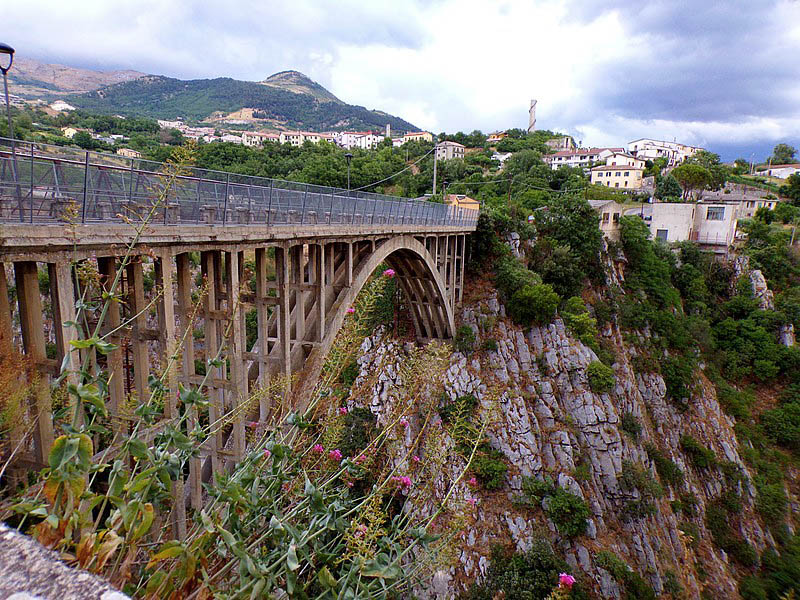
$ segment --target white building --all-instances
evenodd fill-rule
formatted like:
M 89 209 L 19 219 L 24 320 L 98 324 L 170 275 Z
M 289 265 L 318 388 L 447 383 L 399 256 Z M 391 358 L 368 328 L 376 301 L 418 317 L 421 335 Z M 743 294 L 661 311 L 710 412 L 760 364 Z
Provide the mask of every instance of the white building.
M 59 112 L 64 111 L 71 111 L 76 109 L 75 107 L 67 103 L 62 100 L 58 100 L 49 105 L 51 109 Z
M 628 147 L 628 152 L 638 158 L 646 160 L 654 160 L 658 158 L 666 158 L 669 166 L 675 166 L 683 162 L 687 158 L 704 149 L 675 142 L 671 142 L 646 138 L 642 138 L 629 142 Z
M 638 169 L 645 169 L 645 161 L 627 153 L 623 152 L 614 152 L 605 158 L 607 166 L 629 166 Z
M 656 203 L 652 205 L 652 216 L 649 224 L 651 237 L 669 242 L 692 241 L 718 252 L 724 253 L 733 241 L 736 233 L 739 203 L 700 203 Z
M 158 124 L 161 129 L 180 129 L 185 126 L 183 122 L 179 120 L 169 121 L 171 120 L 161 120 L 157 120 Z
M 356 138 L 354 147 L 368 150 L 376 148 L 385 138 L 382 134 L 377 134 L 369 132 Z
M 437 143 L 436 150 L 436 156 L 438 160 L 463 159 L 465 154 L 465 146 L 456 142 L 450 141 Z
M 584 148 L 573 150 L 566 150 L 543 156 L 543 160 L 550 165 L 552 170 L 556 170 L 562 166 L 587 168 L 598 162 L 604 162 L 606 158 L 616 153 L 620 153 L 624 152 L 624 148 Z
M 792 175 L 800 172 L 800 164 L 787 164 L 783 165 L 771 165 L 768 169 L 755 172 L 757 175 L 768 176 L 782 179 L 786 179 Z
M 220 141 L 232 143 L 237 144 L 242 144 L 243 142 L 242 138 L 243 137 L 227 133 L 221 136 Z
M 245 146 L 254 147 L 262 147 L 267 142 L 279 142 L 280 137 L 279 134 L 275 134 L 258 132 L 252 132 L 246 131 L 242 133 L 242 142 Z

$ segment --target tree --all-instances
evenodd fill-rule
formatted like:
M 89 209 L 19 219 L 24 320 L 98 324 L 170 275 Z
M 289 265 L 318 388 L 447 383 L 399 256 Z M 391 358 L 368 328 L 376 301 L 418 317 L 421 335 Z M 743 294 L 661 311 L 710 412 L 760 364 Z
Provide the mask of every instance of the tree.
M 772 156 L 770 160 L 773 165 L 780 164 L 788 164 L 794 162 L 797 149 L 785 143 L 780 143 L 774 147 Z
M 749 171 L 750 165 L 749 161 L 743 158 L 737 158 L 734 162 L 734 174 L 739 175 L 745 174 Z
M 75 133 L 72 139 L 75 144 L 84 149 L 89 150 L 93 149 L 95 146 L 95 142 L 89 133 L 85 131 L 80 131 Z
M 659 178 L 655 188 L 654 197 L 663 202 L 675 202 L 679 201 L 682 195 L 682 189 L 677 179 L 672 174 L 668 174 L 665 176 Z
M 790 175 L 785 184 L 779 188 L 779 192 L 781 195 L 790 199 L 795 206 L 800 205 L 800 173 L 797 173 Z
M 709 169 L 697 164 L 685 163 L 672 170 L 671 174 L 678 182 L 683 189 L 683 198 L 688 200 L 694 190 L 701 190 L 711 183 L 712 179 L 712 175 Z

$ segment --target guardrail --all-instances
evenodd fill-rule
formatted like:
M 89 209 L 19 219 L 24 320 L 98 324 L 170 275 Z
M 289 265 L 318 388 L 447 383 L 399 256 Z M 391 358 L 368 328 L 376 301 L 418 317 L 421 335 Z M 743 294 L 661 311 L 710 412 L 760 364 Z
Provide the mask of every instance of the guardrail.
M 161 201 L 168 178 L 167 164 L 46 144 L 0 138 L 0 223 L 104 223 L 121 222 L 123 217 L 137 217 L 157 205 L 157 222 L 167 224 L 311 225 L 316 224 L 446 225 L 475 229 L 479 211 L 427 201 L 272 179 L 194 168 L 183 169 L 172 181 L 166 199 Z

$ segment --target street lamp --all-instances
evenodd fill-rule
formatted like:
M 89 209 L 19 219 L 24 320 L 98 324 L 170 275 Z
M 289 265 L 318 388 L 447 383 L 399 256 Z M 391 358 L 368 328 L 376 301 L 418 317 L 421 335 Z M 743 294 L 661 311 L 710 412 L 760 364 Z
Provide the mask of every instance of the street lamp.
M 351 161 L 353 157 L 352 153 L 347 152 L 344 156 L 346 160 L 347 164 L 347 182 L 348 198 L 350 195 L 350 189 L 351 185 L 350 180 L 350 167 Z
M 20 221 L 23 221 L 23 216 L 21 194 L 21 190 L 19 184 L 14 135 L 10 110 L 10 104 L 8 88 L 7 74 L 12 65 L 15 51 L 10 45 L 0 42 L 0 71 L 2 71 L 4 83 L 4 88 L 8 127 L 8 136 L 11 140 L 12 158 L 12 169 L 16 186 L 17 197 Z M 8 61 L 7 65 L 4 63 Z

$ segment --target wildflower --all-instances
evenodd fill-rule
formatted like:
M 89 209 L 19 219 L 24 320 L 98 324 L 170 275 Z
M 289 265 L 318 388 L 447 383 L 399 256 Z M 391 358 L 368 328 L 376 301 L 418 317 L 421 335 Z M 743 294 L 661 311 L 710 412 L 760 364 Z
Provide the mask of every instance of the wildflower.
M 366 460 L 366 456 L 363 454 L 359 454 L 355 459 L 355 463 L 360 464 L 365 460 Z
M 336 449 L 329 451 L 329 458 L 338 462 L 342 459 L 342 454 L 340 450 Z
M 354 307 L 350 307 L 347 309 L 347 313 L 350 314 L 351 314 L 355 313 L 355 309 Z
M 564 573 L 559 573 L 559 587 L 565 587 L 570 590 L 572 586 L 576 581 L 574 577 L 568 574 Z
M 339 407 L 338 411 L 340 415 L 345 415 L 349 412 L 348 411 L 347 407 Z
M 467 498 L 466 501 L 470 506 L 474 507 L 477 505 L 478 501 L 476 498 Z
M 404 428 L 408 428 L 409 424 L 408 420 L 404 417 L 402 417 L 399 421 L 399 422 Z
M 271 455 L 271 451 L 268 449 L 264 449 L 264 450 L 263 454 L 265 459 L 269 459 Z
M 420 457 L 416 455 L 415 454 L 412 458 L 413 462 L 418 463 L 421 461 Z
M 321 444 L 317 444 L 312 447 L 312 451 L 320 454 L 324 452 L 324 448 Z
M 361 537 L 365 535 L 368 531 L 368 529 L 366 525 L 362 524 L 356 528 L 355 535 L 357 537 Z
M 391 479 L 401 487 L 405 489 L 409 488 L 412 484 L 412 480 L 407 476 L 393 476 Z
M 477 479 L 473 476 L 466 482 L 472 487 L 476 487 L 478 484 Z
M 346 480 L 345 483 L 346 484 L 348 488 L 352 488 L 354 484 L 353 481 Z
M 244 424 L 249 428 L 256 428 L 258 425 L 258 423 L 253 421 L 248 421 Z
M 390 268 L 388 269 L 386 269 L 383 273 L 384 276 L 388 278 L 393 278 L 395 275 L 396 274 L 394 270 Z

